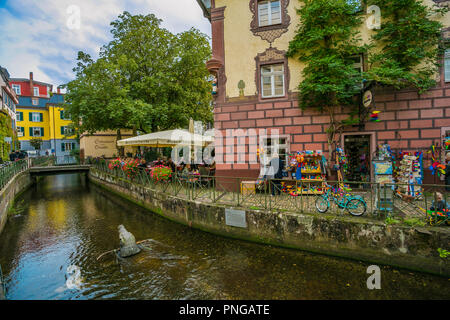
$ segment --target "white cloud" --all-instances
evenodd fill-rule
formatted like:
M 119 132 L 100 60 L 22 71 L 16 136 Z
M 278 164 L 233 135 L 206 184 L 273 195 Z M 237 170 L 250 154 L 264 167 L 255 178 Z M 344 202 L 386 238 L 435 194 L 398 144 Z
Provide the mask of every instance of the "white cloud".
M 210 36 L 210 25 L 195 0 L 38 0 L 16 0 L 7 2 L 7 9 L 0 8 L 0 52 L 0 65 L 7 68 L 12 77 L 28 77 L 29 72 L 33 72 L 36 80 L 47 82 L 57 85 L 67 82 L 73 78 L 72 68 L 76 65 L 77 51 L 83 51 L 95 56 L 98 54 L 100 47 L 110 41 L 110 22 L 117 18 L 119 14 L 126 10 L 134 14 L 154 14 L 163 21 L 162 26 L 175 33 L 181 32 L 195 27 Z M 72 5 L 78 6 L 80 10 L 80 29 L 71 30 L 66 23 L 71 16 L 67 13 L 67 8 Z

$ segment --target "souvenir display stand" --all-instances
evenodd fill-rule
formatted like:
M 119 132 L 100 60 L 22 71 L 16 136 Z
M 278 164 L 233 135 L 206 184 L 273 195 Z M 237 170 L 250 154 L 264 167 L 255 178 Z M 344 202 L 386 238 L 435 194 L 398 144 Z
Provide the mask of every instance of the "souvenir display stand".
M 294 190 L 295 186 L 284 183 L 283 190 L 284 191 L 293 195 L 297 195 L 301 194 L 306 195 L 323 194 L 325 185 L 325 179 L 323 157 L 322 151 L 304 151 L 288 155 L 289 163 L 288 171 L 295 171 L 294 177 L 297 181 L 301 182 L 302 188 L 298 184 L 298 189 Z
M 423 192 L 421 187 L 416 185 L 421 185 L 423 180 L 423 152 L 417 152 L 414 154 L 404 152 L 399 154 L 399 166 L 397 169 L 397 182 L 399 183 L 398 190 L 401 194 L 407 195 L 416 198 L 420 198 Z
M 393 190 L 394 186 L 392 153 L 389 145 L 384 145 L 379 148 L 379 150 L 377 158 L 373 160 L 374 173 L 375 177 L 375 182 L 380 186 L 376 188 L 376 198 L 377 208 L 379 211 L 392 212 L 393 210 L 393 198 L 394 194 Z

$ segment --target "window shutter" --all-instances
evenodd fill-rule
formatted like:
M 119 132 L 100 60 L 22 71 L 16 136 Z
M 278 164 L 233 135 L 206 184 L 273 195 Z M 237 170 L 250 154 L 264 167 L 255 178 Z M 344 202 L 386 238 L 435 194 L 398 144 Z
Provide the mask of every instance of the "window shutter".
M 61 148 L 62 152 L 65 152 L 65 144 L 63 143 L 61 143 Z
M 72 143 L 72 150 L 75 150 L 75 143 Z
M 29 121 L 32 122 L 33 118 L 33 114 L 31 111 L 29 114 Z
M 24 121 L 24 119 L 23 112 L 20 112 L 20 121 Z
M 64 130 L 65 132 L 64 128 L 66 127 L 62 126 L 61 127 L 61 135 L 64 135 L 65 134 Z
M 60 119 L 64 119 L 64 111 L 62 110 L 60 110 Z
M 29 133 L 30 137 L 33 137 L 33 129 L 31 126 L 29 129 Z
M 38 114 L 40 115 L 40 122 L 43 122 L 43 113 Z
M 40 128 L 42 138 L 43 136 L 44 138 L 44 128 Z

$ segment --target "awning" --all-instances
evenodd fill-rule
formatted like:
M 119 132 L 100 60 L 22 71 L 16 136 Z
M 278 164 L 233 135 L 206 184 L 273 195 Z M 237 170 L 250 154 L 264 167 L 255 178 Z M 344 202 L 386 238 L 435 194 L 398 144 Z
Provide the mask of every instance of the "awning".
M 186 146 L 192 145 L 197 146 L 205 146 L 213 142 L 214 142 L 214 135 L 205 135 L 195 134 L 183 129 L 177 129 L 165 131 L 152 133 L 121 140 L 117 142 L 118 147 L 131 146 L 158 147 L 163 147 Z

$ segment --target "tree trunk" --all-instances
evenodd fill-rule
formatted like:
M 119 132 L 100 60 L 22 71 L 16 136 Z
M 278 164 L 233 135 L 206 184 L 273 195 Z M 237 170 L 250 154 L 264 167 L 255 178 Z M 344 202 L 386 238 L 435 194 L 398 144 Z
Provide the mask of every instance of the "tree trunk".
M 119 157 L 123 157 L 124 155 L 124 147 L 121 147 L 117 146 L 117 150 L 118 150 Z M 117 129 L 117 139 L 116 137 L 117 141 L 118 141 L 122 139 L 121 130 L 119 129 Z

